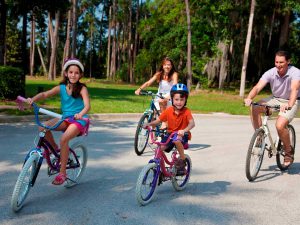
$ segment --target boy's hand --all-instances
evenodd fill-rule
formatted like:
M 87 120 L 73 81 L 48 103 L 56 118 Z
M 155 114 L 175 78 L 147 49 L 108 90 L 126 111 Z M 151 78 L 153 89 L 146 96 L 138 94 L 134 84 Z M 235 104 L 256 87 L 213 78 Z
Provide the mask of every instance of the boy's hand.
M 183 131 L 185 130 L 178 130 L 177 134 L 182 137 L 183 137 L 185 132 Z
M 142 129 L 146 129 L 149 125 L 149 123 L 144 123 L 142 127 L 144 128 Z

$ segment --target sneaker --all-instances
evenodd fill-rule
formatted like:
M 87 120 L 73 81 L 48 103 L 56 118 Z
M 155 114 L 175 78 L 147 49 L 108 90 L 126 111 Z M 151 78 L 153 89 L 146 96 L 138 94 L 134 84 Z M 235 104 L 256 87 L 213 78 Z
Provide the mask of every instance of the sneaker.
M 175 174 L 178 176 L 182 176 L 186 174 L 186 170 L 185 168 L 186 164 L 186 160 L 179 159 L 176 163 L 176 165 L 175 163 L 177 173 Z

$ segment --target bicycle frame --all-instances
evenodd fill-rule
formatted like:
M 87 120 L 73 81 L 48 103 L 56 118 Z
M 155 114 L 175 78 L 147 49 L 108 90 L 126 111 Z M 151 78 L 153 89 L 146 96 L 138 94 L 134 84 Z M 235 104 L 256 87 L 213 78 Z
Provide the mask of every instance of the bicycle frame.
M 177 154 L 178 154 L 176 147 L 175 149 L 172 153 L 171 158 L 171 160 L 169 160 L 164 152 L 162 151 L 161 146 L 166 146 L 172 139 L 176 132 L 174 132 L 170 135 L 165 143 L 158 142 L 154 140 L 152 128 L 148 127 L 148 131 L 150 132 L 150 136 L 153 142 L 153 143 L 157 144 L 157 148 L 155 150 L 154 158 L 149 161 L 149 163 L 154 163 L 156 164 L 158 169 L 163 173 L 165 177 L 171 178 L 171 177 L 175 175 L 171 172 L 173 167 L 177 158 Z M 168 171 L 166 167 L 166 164 L 170 166 L 170 170 Z M 157 173 L 155 179 L 156 181 L 160 173 Z
M 39 132 L 39 139 L 37 144 L 36 147 L 29 151 L 26 156 L 23 165 L 25 164 L 29 157 L 33 154 L 38 154 L 38 162 L 36 171 L 31 182 L 31 186 L 34 186 L 34 184 L 38 175 L 39 171 L 45 157 L 49 169 L 54 171 L 59 172 L 60 168 L 60 155 L 53 147 L 45 138 L 45 135 L 48 130 L 53 130 L 57 128 L 64 120 L 61 115 L 50 111 L 39 107 L 34 103 L 32 105 L 34 110 L 35 118 L 36 123 L 40 126 L 44 128 L 43 130 Z M 44 114 L 61 119 L 53 126 L 48 126 L 40 122 L 39 117 L 39 112 L 43 113 Z M 20 96 L 18 96 L 17 101 L 19 105 L 19 108 L 21 109 L 24 107 L 19 103 L 26 102 L 26 99 Z M 79 162 L 77 157 L 75 153 L 74 155 L 77 163 L 77 166 L 67 166 L 67 169 L 79 167 Z M 53 163 L 52 163 L 50 158 L 50 154 L 53 154 L 56 160 L 54 165 Z M 70 148 L 69 150 L 73 153 L 75 152 Z M 85 131 L 86 133 L 84 134 L 87 134 L 87 130 Z M 41 150 L 44 149 L 44 151 Z

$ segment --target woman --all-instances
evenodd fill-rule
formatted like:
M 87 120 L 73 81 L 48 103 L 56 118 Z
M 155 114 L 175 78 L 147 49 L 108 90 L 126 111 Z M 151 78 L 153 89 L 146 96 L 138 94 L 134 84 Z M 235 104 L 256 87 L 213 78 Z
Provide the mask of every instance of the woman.
M 162 113 L 168 106 L 172 105 L 171 100 L 170 91 L 173 85 L 177 84 L 178 82 L 178 74 L 175 67 L 173 62 L 170 58 L 166 57 L 162 60 L 162 62 L 160 68 L 153 76 L 153 77 L 138 88 L 135 92 L 136 96 L 140 94 L 140 91 L 149 86 L 156 81 L 159 83 L 158 93 L 160 93 L 163 95 L 164 99 L 157 97 L 155 101 L 156 101 L 156 106 Z

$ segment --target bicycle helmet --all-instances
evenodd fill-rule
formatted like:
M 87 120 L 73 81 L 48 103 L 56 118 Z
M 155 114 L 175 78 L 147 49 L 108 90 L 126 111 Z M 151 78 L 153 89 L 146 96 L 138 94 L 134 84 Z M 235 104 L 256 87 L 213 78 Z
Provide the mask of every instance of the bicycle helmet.
M 83 74 L 84 70 L 84 66 L 83 65 L 78 59 L 74 58 L 69 58 L 71 59 L 67 59 L 64 64 L 63 69 L 65 71 L 66 71 L 68 67 L 72 65 L 77 65 L 81 70 Z
M 172 103 L 173 106 L 173 99 L 174 95 L 178 93 L 186 97 L 186 100 L 185 105 L 186 105 L 189 94 L 189 91 L 186 85 L 181 83 L 180 83 L 173 85 L 170 92 Z

